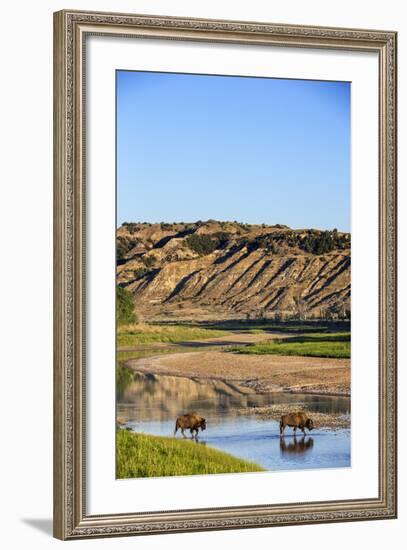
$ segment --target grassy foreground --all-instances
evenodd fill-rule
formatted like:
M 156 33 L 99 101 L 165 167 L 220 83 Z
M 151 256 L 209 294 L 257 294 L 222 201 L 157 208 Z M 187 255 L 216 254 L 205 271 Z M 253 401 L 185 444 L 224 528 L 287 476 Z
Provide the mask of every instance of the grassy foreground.
M 233 351 L 244 354 L 250 354 L 261 355 L 265 354 L 278 355 L 301 356 L 335 358 L 350 358 L 350 332 L 328 334 L 330 333 L 311 334 L 304 336 L 299 336 L 271 342 L 253 344 L 247 346 L 236 348 Z
M 175 343 L 185 341 L 205 339 L 217 337 L 222 337 L 228 333 L 223 330 L 218 330 L 193 326 L 179 325 L 152 325 L 137 323 L 138 324 L 119 325 L 117 333 L 117 346 L 130 346 L 143 344 L 160 343 Z
M 234 473 L 264 471 L 259 465 L 232 456 L 217 450 L 198 444 L 194 441 L 132 433 L 125 430 L 117 430 L 117 441 L 116 476 L 120 478 L 174 476 L 201 474 Z

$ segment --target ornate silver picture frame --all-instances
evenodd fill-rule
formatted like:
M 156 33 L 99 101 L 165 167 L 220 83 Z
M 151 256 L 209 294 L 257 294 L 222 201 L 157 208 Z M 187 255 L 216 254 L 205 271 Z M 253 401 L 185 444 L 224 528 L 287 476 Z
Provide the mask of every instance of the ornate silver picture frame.
M 262 23 L 87 12 L 64 10 L 54 14 L 54 536 L 63 539 L 263 527 L 286 525 L 395 518 L 397 514 L 397 413 L 396 284 L 396 122 L 396 33 L 389 31 L 313 27 Z M 377 268 L 379 284 L 376 300 L 379 304 L 378 333 L 378 413 L 378 494 L 374 498 L 269 504 L 262 502 L 245 506 L 217 507 L 121 513 L 113 510 L 109 514 L 92 515 L 87 512 L 87 443 L 86 404 L 87 386 L 86 365 L 87 319 L 86 253 L 87 249 L 86 140 L 85 94 L 86 74 L 86 40 L 94 36 L 126 37 L 245 45 L 252 46 L 307 48 L 375 53 L 378 57 L 379 132 L 377 138 L 379 169 L 377 208 L 379 235 Z

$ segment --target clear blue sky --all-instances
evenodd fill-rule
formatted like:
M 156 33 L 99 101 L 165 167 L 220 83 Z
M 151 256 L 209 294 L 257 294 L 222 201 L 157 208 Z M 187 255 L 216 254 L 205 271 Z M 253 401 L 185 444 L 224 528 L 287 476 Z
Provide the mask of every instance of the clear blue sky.
M 180 221 L 189 222 L 208 219 L 235 220 L 247 223 L 285 224 L 295 228 L 312 228 L 350 230 L 350 82 L 334 82 L 117 71 L 117 224 L 127 221 L 167 222 Z

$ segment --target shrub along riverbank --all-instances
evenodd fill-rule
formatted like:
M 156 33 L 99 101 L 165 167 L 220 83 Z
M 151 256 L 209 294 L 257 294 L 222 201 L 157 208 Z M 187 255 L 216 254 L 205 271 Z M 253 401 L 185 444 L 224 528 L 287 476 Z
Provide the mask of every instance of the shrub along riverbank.
M 342 333 L 331 333 L 312 334 L 301 336 L 287 338 L 270 342 L 258 343 L 233 349 L 232 351 L 243 354 L 247 354 L 264 355 L 268 354 L 273 355 L 284 355 L 335 358 L 350 358 L 350 332 Z
M 119 428 L 117 433 L 116 474 L 118 478 L 153 477 L 201 474 L 234 473 L 264 471 L 259 465 L 240 459 L 217 450 L 203 445 L 191 440 L 186 440 L 133 433 Z

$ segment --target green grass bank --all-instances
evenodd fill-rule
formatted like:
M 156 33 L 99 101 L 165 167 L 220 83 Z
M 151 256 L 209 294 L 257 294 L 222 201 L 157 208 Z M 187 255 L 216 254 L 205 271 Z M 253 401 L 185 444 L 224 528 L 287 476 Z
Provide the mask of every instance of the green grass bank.
M 219 330 L 194 326 L 180 325 L 159 325 L 137 324 L 130 324 L 126 325 L 119 325 L 117 333 L 117 346 L 124 347 L 155 343 L 176 343 L 186 341 L 206 339 L 225 336 L 227 332 L 223 330 Z
M 121 479 L 125 478 L 148 477 L 175 476 L 198 474 L 202 475 L 208 474 L 252 472 L 265 471 L 259 465 L 240 459 L 217 450 L 200 444 L 194 441 L 132 433 L 126 430 L 120 429 L 117 433 L 116 466 L 116 476 Z
M 271 342 L 259 343 L 241 347 L 235 348 L 232 351 L 243 354 L 267 355 L 265 354 L 276 355 L 301 356 L 333 358 L 350 358 L 350 332 L 342 333 L 321 333 L 292 337 Z

